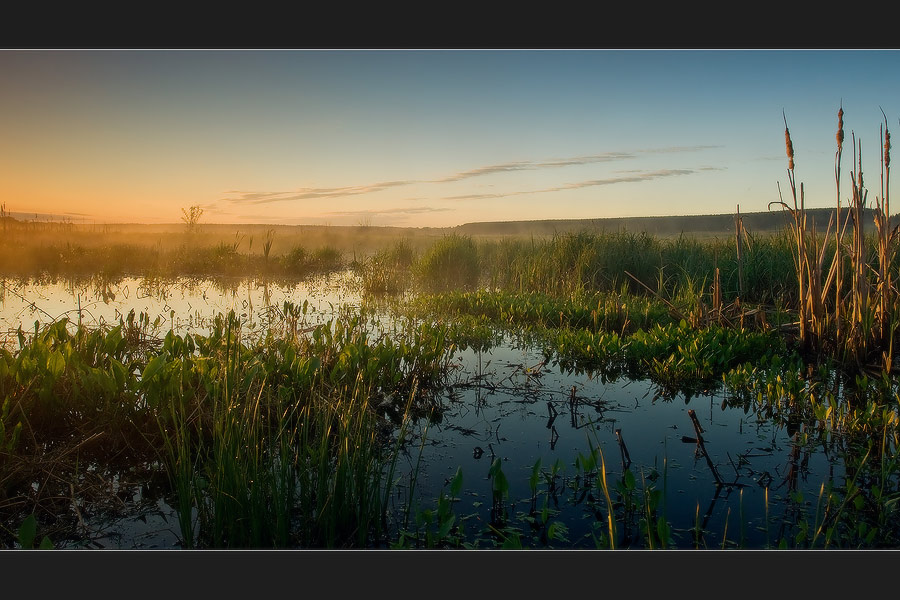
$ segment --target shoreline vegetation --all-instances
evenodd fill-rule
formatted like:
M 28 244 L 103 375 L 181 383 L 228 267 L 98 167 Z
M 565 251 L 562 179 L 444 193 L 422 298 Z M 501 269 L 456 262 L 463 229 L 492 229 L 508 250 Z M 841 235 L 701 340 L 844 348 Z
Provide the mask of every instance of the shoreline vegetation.
M 475 236 L 400 228 L 360 227 L 325 227 L 278 236 L 278 229 L 203 225 L 194 230 L 148 226 L 157 233 L 137 233 L 144 228 L 107 226 L 104 234 L 95 234 L 89 226 L 7 221 L 0 254 L 0 276 L 12 280 L 40 282 L 91 280 L 101 287 L 131 276 L 163 282 L 186 278 L 283 282 L 345 270 L 359 274 L 363 291 L 370 297 L 410 292 L 444 292 L 480 289 L 547 294 L 570 299 L 597 292 L 654 298 L 693 326 L 713 320 L 723 324 L 778 326 L 813 356 L 818 349 L 857 369 L 894 368 L 893 340 L 897 331 L 897 292 L 890 276 L 899 266 L 895 232 L 889 241 L 875 228 L 879 212 L 867 208 L 873 223 L 872 230 L 853 238 L 853 256 L 843 249 L 848 243 L 841 238 L 841 260 L 835 262 L 834 211 L 803 209 L 788 209 L 784 228 L 760 234 L 746 227 L 748 214 L 729 217 L 738 232 L 725 236 L 689 233 L 661 237 L 646 232 L 581 230 L 542 236 L 532 234 Z M 852 317 L 856 321 L 843 326 L 852 331 L 878 329 L 878 340 L 840 336 L 839 322 Z M 844 234 L 853 233 L 850 211 L 844 210 Z M 816 229 L 820 218 L 829 216 L 825 232 Z M 840 312 L 842 304 L 853 306 L 853 311 Z M 800 257 L 804 276 L 797 276 Z
M 819 445 L 839 457 L 847 477 L 825 481 L 813 505 L 792 488 L 790 513 L 766 548 L 900 548 L 900 400 L 897 383 L 900 314 L 898 228 L 889 205 L 890 135 L 886 118 L 880 143 L 881 187 L 870 204 L 863 176 L 861 143 L 853 135 L 848 188 L 842 188 L 843 110 L 838 111 L 835 208 L 807 208 L 803 185 L 796 177 L 791 135 L 785 118 L 788 185 L 766 213 L 670 218 L 668 230 L 648 231 L 651 221 L 533 222 L 465 225 L 450 231 L 405 228 L 231 226 L 202 224 L 194 206 L 182 226 L 99 226 L 14 221 L 3 208 L 0 277 L 38 282 L 87 278 L 99 287 L 129 276 L 171 281 L 185 277 L 290 280 L 347 270 L 358 276 L 364 301 L 358 312 L 340 310 L 327 324 L 303 328 L 304 308 L 285 302 L 264 337 L 248 340 L 234 314 L 219 315 L 209 336 L 155 332 L 142 314 L 96 330 L 64 320 L 18 332 L 18 350 L 0 349 L 0 534 L 6 547 L 33 547 L 44 531 L 49 538 L 79 530 L 80 514 L 71 515 L 75 497 L 110 502 L 77 465 L 123 457 L 163 476 L 177 503 L 183 547 L 466 548 L 564 547 L 564 524 L 555 522 L 547 505 L 556 466 L 535 464 L 531 482 L 533 500 L 527 536 L 507 518 L 508 480 L 499 461 L 491 467 L 494 519 L 487 530 L 465 533 L 453 507 L 462 485 L 462 473 L 450 480 L 431 508 L 406 506 L 399 521 L 390 506 L 397 457 L 411 422 L 435 417 L 434 393 L 445 383 L 454 348 L 490 348 L 501 330 L 526 336 L 562 367 L 618 377 L 649 377 L 662 397 L 728 389 L 726 403 L 787 427 L 797 448 Z M 656 481 L 637 481 L 627 464 L 613 481 L 599 446 L 592 446 L 575 462 L 581 491 L 596 497 L 596 547 L 621 548 L 623 528 L 639 531 L 630 547 L 661 548 L 677 546 Z M 394 337 L 371 337 L 365 324 L 375 309 L 390 310 L 407 325 Z M 55 476 L 40 494 L 32 487 L 50 471 Z M 695 421 L 697 450 L 703 449 L 702 430 Z M 717 485 L 726 485 L 706 454 Z M 698 522 L 693 547 L 704 547 Z
M 297 275 L 290 270 L 314 255 L 339 257 L 346 262 L 361 261 L 400 241 L 420 254 L 443 237 L 465 237 L 479 243 L 518 241 L 541 242 L 571 236 L 621 237 L 636 236 L 651 237 L 664 244 L 680 237 L 698 241 L 734 243 L 736 222 L 734 214 L 688 216 L 468 223 L 452 228 L 308 225 L 241 225 L 197 223 L 192 229 L 182 224 L 86 224 L 69 221 L 32 220 L 10 217 L 3 207 L 0 217 L 1 248 L 0 275 L 14 277 L 103 273 L 113 275 L 230 275 L 241 276 L 256 275 L 269 257 L 274 272 Z M 766 212 L 740 214 L 742 231 L 756 237 L 784 235 L 794 221 L 789 213 L 771 209 Z M 810 226 L 823 226 L 836 218 L 835 209 L 818 208 L 805 211 Z M 867 235 L 874 232 L 874 208 L 864 208 L 861 213 Z M 190 260 L 194 252 L 204 256 Z M 900 214 L 890 219 L 895 226 Z

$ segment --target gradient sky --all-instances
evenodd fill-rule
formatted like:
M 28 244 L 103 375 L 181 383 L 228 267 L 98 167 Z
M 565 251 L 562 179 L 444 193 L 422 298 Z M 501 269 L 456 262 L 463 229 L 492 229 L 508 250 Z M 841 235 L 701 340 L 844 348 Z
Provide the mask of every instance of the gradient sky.
M 843 199 L 848 198 L 852 132 L 862 143 L 863 170 L 871 201 L 880 193 L 879 130 L 886 114 L 889 129 L 900 131 L 900 52 L 892 50 L 141 50 L 0 50 L 0 200 L 11 213 L 60 215 L 76 222 L 180 222 L 183 208 L 199 204 L 204 210 L 202 222 L 358 225 L 449 226 L 476 221 L 727 213 L 764 211 L 788 189 L 782 110 L 792 134 L 797 182 L 804 182 L 807 207 L 835 205 L 834 157 L 838 107 L 844 108 Z

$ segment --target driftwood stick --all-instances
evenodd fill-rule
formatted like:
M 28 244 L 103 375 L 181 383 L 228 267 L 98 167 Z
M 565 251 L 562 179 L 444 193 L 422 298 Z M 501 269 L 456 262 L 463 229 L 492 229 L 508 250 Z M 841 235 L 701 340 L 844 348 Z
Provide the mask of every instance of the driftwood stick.
M 622 457 L 623 471 L 628 469 L 631 463 L 631 460 L 626 446 L 623 438 L 621 434 L 621 429 L 616 428 L 615 433 L 620 449 Z
M 548 421 L 546 427 L 548 429 L 552 428 L 555 420 L 557 417 L 558 413 L 554 406 L 553 406 L 552 402 L 548 401 L 547 403 L 548 411 Z
M 698 440 L 702 440 L 702 435 L 701 435 L 704 431 L 697 418 L 694 410 L 689 408 L 688 414 L 692 421 Z
M 573 385 L 571 389 L 569 401 L 570 415 L 571 424 L 573 428 L 578 428 L 577 423 L 577 419 L 578 401 L 576 395 L 576 386 Z
M 724 484 L 714 464 L 705 448 L 705 444 L 702 435 L 703 430 L 699 422 L 693 409 L 689 409 L 688 414 L 692 421 L 697 438 L 697 445 L 707 462 L 716 481 L 717 485 L 724 485 Z
M 791 438 L 791 449 L 789 457 L 789 468 L 782 485 L 786 482 L 789 484 L 789 491 L 796 491 L 797 478 L 798 472 L 798 464 L 800 447 L 799 442 L 799 436 L 800 432 L 795 432 Z

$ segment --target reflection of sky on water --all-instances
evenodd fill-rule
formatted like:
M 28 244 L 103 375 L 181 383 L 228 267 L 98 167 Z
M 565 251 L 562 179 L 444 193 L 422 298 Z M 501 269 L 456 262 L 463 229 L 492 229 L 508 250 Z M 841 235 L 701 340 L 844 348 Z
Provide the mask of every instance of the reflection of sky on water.
M 708 548 L 721 547 L 723 530 L 729 542 L 740 539 L 742 523 L 749 548 L 765 546 L 765 490 L 768 485 L 770 517 L 785 512 L 792 445 L 788 432 L 737 408 L 724 408 L 722 395 L 659 399 L 649 381 L 606 382 L 586 374 L 566 373 L 545 360 L 539 349 L 505 344 L 484 352 L 456 351 L 455 385 L 442 395 L 443 419 L 427 426 L 421 421 L 413 428 L 417 436 L 400 461 L 400 499 L 405 495 L 405 474 L 415 465 L 422 433 L 426 439 L 416 484 L 417 496 L 425 499 L 418 507 L 427 509 L 459 467 L 463 471 L 464 491 L 454 510 L 472 534 L 490 520 L 491 484 L 487 474 L 494 457 L 500 458 L 510 486 L 511 517 L 529 510 L 531 493 L 528 482 L 533 464 L 540 458 L 543 472 L 548 472 L 557 460 L 562 467 L 558 499 L 572 541 L 591 548 L 590 539 L 583 537 L 598 520 L 588 517 L 584 502 L 572 507 L 573 493 L 564 486 L 576 477 L 575 460 L 593 444 L 602 450 L 610 486 L 621 480 L 623 458 L 615 430 L 621 433 L 637 483 L 636 500 L 640 509 L 642 477 L 665 492 L 664 509 L 681 547 L 691 547 L 691 528 L 698 519 L 706 522 Z M 82 317 L 89 325 L 116 323 L 132 309 L 159 320 L 162 335 L 174 326 L 177 333 L 203 333 L 216 314 L 234 310 L 246 325 L 245 334 L 265 330 L 267 318 L 279 318 L 277 310 L 288 300 L 298 306 L 308 301 L 307 325 L 329 320 L 338 306 L 361 303 L 337 277 L 287 285 L 239 280 L 229 283 L 198 280 L 155 285 L 145 280 L 128 278 L 109 286 L 65 284 L 27 285 L 7 280 L 0 301 L 0 332 L 6 345 L 16 347 L 15 328 L 32 330 L 34 321 L 67 316 L 75 322 L 80 304 Z M 820 487 L 832 468 L 820 447 L 808 455 L 798 483 L 814 515 Z M 162 511 L 153 519 L 128 518 L 119 523 L 125 537 L 115 545 L 146 544 L 151 522 L 171 541 L 174 515 Z M 694 442 L 681 440 L 696 437 L 688 409 L 693 409 L 703 430 L 706 449 L 722 480 L 744 486 L 717 488 L 711 469 Z M 843 468 L 834 466 L 835 485 L 843 485 Z M 774 543 L 778 529 L 773 523 L 768 531 Z M 538 490 L 548 489 L 542 477 Z M 153 546 L 166 546 L 154 537 Z M 381 326 L 391 328 L 389 318 Z
M 476 380 L 480 358 L 473 350 L 460 354 L 469 378 L 445 397 L 443 420 L 428 427 L 421 469 L 416 484 L 424 498 L 436 498 L 458 469 L 462 468 L 465 491 L 455 507 L 457 516 L 473 515 L 467 522 L 484 524 L 490 519 L 491 483 L 487 473 L 494 458 L 500 458 L 510 486 L 511 517 L 529 510 L 531 494 L 528 480 L 537 459 L 546 473 L 558 459 L 565 480 L 574 481 L 578 454 L 588 454 L 591 444 L 602 451 L 610 487 L 622 478 L 623 456 L 615 431 L 619 430 L 636 479 L 639 511 L 644 482 L 664 491 L 666 516 L 675 530 L 680 547 L 690 547 L 693 539 L 688 529 L 707 518 L 705 544 L 720 548 L 723 530 L 729 543 L 740 540 L 742 520 L 748 546 L 762 548 L 766 542 L 765 520 L 765 490 L 768 485 L 770 517 L 783 512 L 783 498 L 788 497 L 787 477 L 792 445 L 788 433 L 739 409 L 723 408 L 722 396 L 678 397 L 671 400 L 654 399 L 654 386 L 648 381 L 624 380 L 606 383 L 586 375 L 567 375 L 549 363 L 530 375 L 525 369 L 543 364 L 541 352 L 498 347 L 480 355 L 482 378 Z M 581 540 L 581 547 L 591 547 L 590 538 L 582 538 L 592 527 L 583 502 L 573 507 L 575 494 L 563 490 L 558 499 L 566 517 L 570 541 Z M 820 450 L 808 459 L 808 478 L 798 480 L 806 498 L 814 503 L 830 466 Z M 697 438 L 688 410 L 693 409 L 703 430 L 704 445 L 722 482 L 741 485 L 716 487 L 713 472 L 694 441 L 684 442 L 682 437 Z M 777 528 L 770 525 L 770 535 L 774 540 Z M 410 459 L 414 463 L 418 452 L 413 448 Z M 547 490 L 543 478 L 538 490 Z M 576 403 L 570 402 L 573 385 Z M 605 501 L 598 504 L 605 512 Z
M 308 326 L 329 320 L 338 305 L 360 305 L 360 296 L 347 291 L 353 287 L 344 284 L 350 274 L 342 273 L 289 284 L 241 279 L 227 280 L 184 279 L 163 282 L 144 278 L 124 278 L 115 283 L 82 282 L 24 283 L 14 280 L 3 280 L 0 289 L 0 342 L 7 347 L 17 347 L 16 331 L 20 325 L 25 332 L 33 331 L 35 320 L 43 324 L 65 317 L 74 323 L 80 318 L 89 326 L 118 324 L 133 308 L 136 324 L 140 313 L 146 313 L 151 324 L 158 321 L 158 328 L 163 335 L 173 328 L 176 333 L 207 334 L 215 316 L 233 310 L 245 325 L 245 335 L 264 328 L 269 319 L 277 319 L 286 300 L 300 306 L 307 300 L 309 308 L 305 316 Z

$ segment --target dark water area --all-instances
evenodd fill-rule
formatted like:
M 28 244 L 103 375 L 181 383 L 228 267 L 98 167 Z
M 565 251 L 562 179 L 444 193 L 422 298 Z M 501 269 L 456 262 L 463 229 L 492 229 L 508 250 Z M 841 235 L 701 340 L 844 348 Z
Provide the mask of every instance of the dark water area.
M 532 494 L 528 478 L 537 459 L 546 473 L 555 463 L 561 466 L 552 505 L 568 528 L 567 541 L 554 544 L 559 547 L 596 548 L 592 533 L 608 509 L 596 484 L 585 494 L 578 486 L 577 458 L 597 446 L 603 455 L 611 497 L 616 503 L 615 485 L 622 481 L 627 460 L 636 481 L 635 497 L 639 514 L 643 489 L 653 487 L 664 494 L 657 510 L 673 526 L 672 541 L 678 548 L 765 548 L 791 529 L 792 493 L 799 493 L 814 506 L 825 480 L 841 476 L 840 467 L 830 464 L 821 448 L 802 448 L 787 429 L 723 404 L 724 395 L 661 398 L 650 381 L 624 380 L 605 382 L 588 374 L 567 373 L 545 360 L 538 350 L 505 345 L 486 352 L 465 351 L 458 356 L 462 380 L 444 397 L 441 421 L 427 426 L 417 485 L 423 498 L 436 498 L 459 467 L 463 474 L 465 490 L 454 509 L 459 516 L 468 515 L 473 530 L 491 521 L 492 491 L 489 473 L 493 459 L 499 458 L 511 488 L 506 506 L 510 520 L 529 512 Z M 703 446 L 709 457 L 707 461 L 697 440 L 691 409 L 702 429 Z M 645 547 L 637 530 L 633 547 Z M 546 494 L 549 485 L 542 479 L 538 494 Z M 703 532 L 699 539 L 694 532 L 698 525 Z

